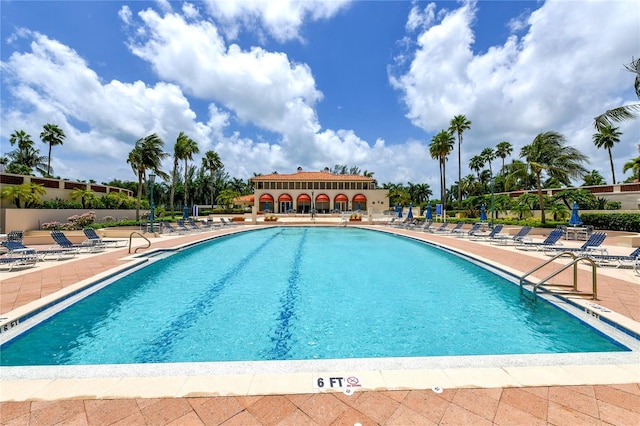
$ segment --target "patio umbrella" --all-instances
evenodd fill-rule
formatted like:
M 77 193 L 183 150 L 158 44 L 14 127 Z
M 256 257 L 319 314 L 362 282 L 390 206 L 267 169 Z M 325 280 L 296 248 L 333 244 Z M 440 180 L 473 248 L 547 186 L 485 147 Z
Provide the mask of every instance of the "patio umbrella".
M 357 209 L 358 211 L 361 210 L 361 205 L 359 201 L 357 204 Z
M 569 221 L 569 224 L 573 226 L 581 225 L 583 223 L 579 216 L 578 211 L 579 206 L 578 205 L 575 201 L 573 205 L 571 217 Z
M 486 211 L 485 205 L 483 203 L 481 206 L 480 216 L 480 220 L 484 222 L 488 221 L 487 220 Z
M 410 203 L 409 206 L 409 210 L 407 216 L 407 218 L 411 219 L 413 218 L 412 207 L 412 203 Z
M 183 219 L 188 219 L 189 217 L 189 215 L 188 206 L 184 205 L 183 208 Z
M 432 203 L 428 202 L 427 207 L 426 216 L 426 220 L 432 221 L 431 220 L 433 219 L 432 215 L 431 204 Z
M 270 210 L 270 206 L 269 202 L 266 202 L 264 207 L 264 211 L 266 211 Z
M 398 214 L 397 218 L 401 218 L 403 217 L 402 212 L 402 207 L 400 205 L 396 205 L 396 210 Z

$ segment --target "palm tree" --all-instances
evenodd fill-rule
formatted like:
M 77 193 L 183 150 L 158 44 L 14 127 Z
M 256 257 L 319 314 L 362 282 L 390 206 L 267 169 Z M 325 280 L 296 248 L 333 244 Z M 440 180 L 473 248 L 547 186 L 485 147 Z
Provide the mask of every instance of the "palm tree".
M 136 141 L 134 148 L 129 154 L 127 161 L 138 178 L 138 185 L 136 211 L 136 220 L 140 219 L 139 213 L 142 195 L 142 184 L 146 179 L 146 174 L 147 170 L 152 171 L 162 178 L 168 178 L 167 174 L 160 170 L 162 160 L 170 155 L 163 151 L 164 141 L 154 133 Z
M 51 169 L 50 165 L 51 157 L 52 147 L 56 145 L 62 145 L 64 140 L 66 136 L 63 130 L 58 127 L 57 125 L 48 123 L 43 126 L 43 130 L 40 135 L 41 141 L 49 145 L 49 149 L 47 167 L 47 174 L 51 177 Z
M 489 169 L 491 176 L 493 176 L 492 167 L 492 161 L 496 158 L 496 154 L 494 152 L 492 148 L 488 147 L 482 150 L 479 156 L 483 159 L 484 163 L 489 165 Z
M 463 115 L 456 115 L 450 122 L 449 132 L 452 134 L 457 133 L 458 139 L 458 183 L 460 182 L 461 178 L 461 145 L 463 140 L 462 135 L 464 131 L 470 129 L 472 122 Z M 460 209 L 462 200 L 461 193 L 461 186 L 458 184 L 458 206 Z
M 611 126 L 613 122 L 620 122 L 633 119 L 637 117 L 638 112 L 640 112 L 640 103 L 636 103 L 611 109 L 600 115 L 594 118 L 594 127 L 598 130 L 607 125 Z M 630 72 L 635 73 L 634 85 L 636 94 L 639 100 L 640 98 L 640 58 L 636 59 L 632 58 L 630 63 L 624 65 L 625 69 Z
M 604 179 L 597 170 L 592 170 L 591 172 L 586 174 L 584 178 L 583 186 L 588 186 L 605 185 L 606 183 Z
M 495 152 L 495 156 L 501 158 L 502 160 L 502 166 L 501 173 L 504 174 L 505 160 L 506 156 L 510 155 L 511 154 L 513 150 L 513 146 L 507 141 L 502 141 L 497 144 Z
M 199 153 L 199 149 L 197 143 L 182 132 L 181 132 L 176 143 L 176 145 L 180 144 L 180 151 L 181 157 L 184 161 L 184 205 L 188 205 L 188 181 L 187 181 L 189 170 L 188 161 L 193 159 L 193 154 Z
M 446 193 L 446 169 L 445 167 L 448 155 L 450 154 L 454 146 L 454 139 L 452 134 L 446 130 L 442 130 L 432 138 L 432 141 L 429 146 L 430 150 L 430 154 L 433 159 L 438 159 L 439 163 L 440 177 L 441 203 L 445 209 Z
M 593 142 L 597 148 L 606 148 L 608 152 L 612 174 L 612 184 L 616 183 L 614 167 L 611 150 L 616 143 L 620 142 L 620 137 L 622 133 L 618 131 L 618 127 L 613 127 L 610 125 L 604 125 L 599 128 L 597 133 L 593 134 Z
M 174 161 L 172 175 L 172 183 L 170 193 L 170 199 L 169 203 L 171 211 L 173 212 L 175 204 L 174 202 L 176 183 L 177 185 L 177 174 L 180 160 L 185 160 L 186 164 L 187 153 L 190 143 L 189 144 L 190 139 L 184 132 L 180 132 L 178 136 L 174 145 Z M 186 200 L 186 180 L 184 186 L 184 199 Z
M 32 140 L 30 135 L 23 130 L 15 131 L 10 137 L 10 145 L 18 144 L 18 150 L 22 153 L 28 152 L 28 149 L 34 146 L 34 142 Z
M 546 224 L 545 220 L 544 203 L 542 189 L 542 172 L 544 171 L 551 178 L 555 178 L 560 181 L 567 180 L 570 178 L 582 178 L 587 171 L 581 164 L 585 162 L 588 163 L 587 157 L 575 148 L 566 146 L 566 140 L 564 136 L 554 131 L 547 131 L 536 136 L 531 144 L 522 147 L 520 157 L 525 159 L 536 177 L 536 182 L 538 197 L 541 213 L 541 223 Z
M 23 148 L 10 152 L 7 156 L 9 160 L 11 160 L 7 168 L 7 172 L 11 173 L 28 175 L 32 174 L 34 168 L 43 176 L 47 176 L 47 157 L 41 156 L 39 155 L 40 151 L 33 146 L 33 144 L 30 145 L 26 144 Z
M 469 163 L 469 167 L 471 170 L 476 172 L 478 179 L 480 178 L 480 172 L 484 166 L 485 162 L 483 158 L 479 155 L 476 155 L 471 158 Z
M 629 170 L 632 170 L 636 177 L 636 180 L 640 181 L 640 157 L 637 157 L 632 159 L 628 162 L 624 164 L 623 169 L 623 173 L 625 173 Z
M 208 169 L 210 173 L 211 197 L 211 209 L 215 208 L 214 207 L 214 203 L 215 199 L 214 195 L 214 191 L 215 171 L 223 167 L 223 164 L 218 154 L 212 150 L 208 150 L 202 160 L 202 167 Z

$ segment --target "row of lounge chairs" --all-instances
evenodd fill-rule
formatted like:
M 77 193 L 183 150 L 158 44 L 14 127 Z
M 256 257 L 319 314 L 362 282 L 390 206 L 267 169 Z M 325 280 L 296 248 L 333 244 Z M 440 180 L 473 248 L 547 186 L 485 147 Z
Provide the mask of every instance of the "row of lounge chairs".
M 10 272 L 13 268 L 22 267 L 34 267 L 38 261 L 71 259 L 81 252 L 93 253 L 103 251 L 109 247 L 122 247 L 126 245 L 127 241 L 114 239 L 112 240 L 100 238 L 93 228 L 87 228 L 83 230 L 86 238 L 82 243 L 73 243 L 62 231 L 56 230 L 51 231 L 51 236 L 56 244 L 46 249 L 41 249 L 27 246 L 22 243 L 22 236 L 16 239 L 15 234 L 0 243 L 6 252 L 0 257 L 0 267 L 5 268 Z
M 172 233 L 185 234 L 206 231 L 224 227 L 239 226 L 236 222 L 224 218 L 220 218 L 220 222 L 215 222 L 212 220 L 196 222 L 194 219 L 181 220 L 177 220 L 175 224 L 166 221 L 162 222 L 163 232 Z
M 520 250 L 531 250 L 542 251 L 549 256 L 553 256 L 563 252 L 569 252 L 579 256 L 588 257 L 600 266 L 631 267 L 640 268 L 640 248 L 636 248 L 628 255 L 609 255 L 607 248 L 601 246 L 606 238 L 606 233 L 600 232 L 594 232 L 589 237 L 580 247 L 564 247 L 561 242 L 564 232 L 562 228 L 556 228 L 542 241 L 534 241 L 529 237 L 532 227 L 524 226 L 514 235 L 502 234 L 503 224 L 497 224 L 491 231 L 481 231 L 482 223 L 476 223 L 468 230 L 462 230 L 463 223 L 459 222 L 455 227 L 449 229 L 449 223 L 445 222 L 435 228 L 432 223 L 427 223 L 423 226 L 418 228 L 426 232 L 459 237 L 466 237 L 473 241 L 483 241 L 498 245 L 511 245 Z

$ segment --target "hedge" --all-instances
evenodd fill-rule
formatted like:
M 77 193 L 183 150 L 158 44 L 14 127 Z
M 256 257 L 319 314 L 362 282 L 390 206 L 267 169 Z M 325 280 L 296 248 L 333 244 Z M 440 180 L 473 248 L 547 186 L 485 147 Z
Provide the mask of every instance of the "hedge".
M 585 225 L 590 225 L 599 230 L 623 231 L 636 232 L 640 232 L 640 213 L 581 213 L 580 217 Z

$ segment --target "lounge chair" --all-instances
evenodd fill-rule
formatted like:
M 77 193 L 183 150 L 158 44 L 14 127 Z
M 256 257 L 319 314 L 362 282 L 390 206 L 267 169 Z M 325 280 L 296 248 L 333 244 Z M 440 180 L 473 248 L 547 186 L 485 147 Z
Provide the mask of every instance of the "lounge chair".
M 480 233 L 476 234 L 470 236 L 470 240 L 475 241 L 483 240 L 484 241 L 490 241 L 496 238 L 502 238 L 502 236 L 498 236 L 502 230 L 503 228 L 503 224 L 496 224 L 493 229 L 486 233 L 478 234 Z
M 525 250 L 541 250 L 550 247 L 556 247 L 558 244 L 564 233 L 562 229 L 556 228 L 541 242 L 527 241 L 523 240 L 516 243 L 515 245 L 516 249 Z
M 199 229 L 194 229 L 183 220 L 177 220 L 176 223 L 177 228 L 182 231 L 188 233 L 195 232 L 199 232 Z
M 452 229 L 443 231 L 445 234 L 452 235 L 460 234 L 464 232 L 464 230 L 462 229 L 465 224 L 464 222 L 458 222 Z
M 53 248 L 41 250 L 26 246 L 19 242 L 15 241 L 4 241 L 0 244 L 7 249 L 7 255 L 11 257 L 19 257 L 26 254 L 29 255 L 35 254 L 40 261 L 46 261 L 48 256 L 53 256 L 57 260 L 74 257 L 80 250 L 76 248 Z
M 238 224 L 232 220 L 231 219 L 227 220 L 226 219 L 221 217 L 220 220 L 224 227 L 225 226 L 237 226 Z
M 427 231 L 434 233 L 436 233 L 445 232 L 449 224 L 448 222 L 443 222 L 439 227 L 433 228 L 431 228 Z
M 77 249 L 81 251 L 85 250 L 89 252 L 96 252 L 103 251 L 106 247 L 102 244 L 97 242 L 89 241 L 85 241 L 80 244 L 75 244 L 70 241 L 62 231 L 55 230 L 51 231 L 51 235 L 57 245 L 57 247 L 69 249 Z M 56 248 L 56 246 L 52 246 L 50 249 Z
M 6 241 L 13 241 L 22 242 L 23 240 L 24 235 L 24 231 L 17 231 L 13 230 L 15 231 L 11 231 L 7 234 Z
M 115 240 L 117 239 L 104 239 L 99 236 L 93 228 L 84 228 L 83 231 L 88 241 L 94 244 L 102 244 L 108 247 L 123 247 L 127 245 L 127 241 L 123 239 Z
M 6 255 L 0 256 L 0 267 L 6 268 L 9 273 L 13 268 L 20 267 L 34 267 L 38 260 L 38 256 L 34 253 L 24 253 L 19 256 L 14 256 Z
M 601 248 L 600 246 L 606 238 L 606 233 L 597 232 L 592 234 L 586 242 L 582 246 L 578 247 L 556 247 L 552 246 L 543 248 L 546 255 L 552 256 L 556 254 L 561 251 L 575 253 L 579 255 L 590 255 L 599 250 L 602 256 L 608 254 L 606 248 Z
M 430 232 L 431 226 L 432 228 L 433 223 L 431 220 L 427 220 L 423 226 L 418 228 L 424 232 Z
M 628 255 L 618 255 L 602 254 L 598 255 L 593 253 L 588 255 L 588 256 L 595 261 L 598 266 L 610 266 L 615 265 L 616 268 L 625 267 L 637 267 L 640 260 L 640 247 L 638 247 Z
M 513 244 L 513 245 L 517 244 L 522 241 L 531 241 L 530 237 L 528 237 L 529 232 L 532 230 L 532 226 L 523 226 L 514 236 L 510 236 L 503 234 L 498 234 L 491 240 L 491 244 L 506 245 Z
M 474 235 L 480 231 L 483 225 L 481 222 L 476 222 L 478 223 L 474 223 L 470 229 L 466 231 L 465 230 L 461 230 L 452 235 L 458 237 L 465 237 Z

